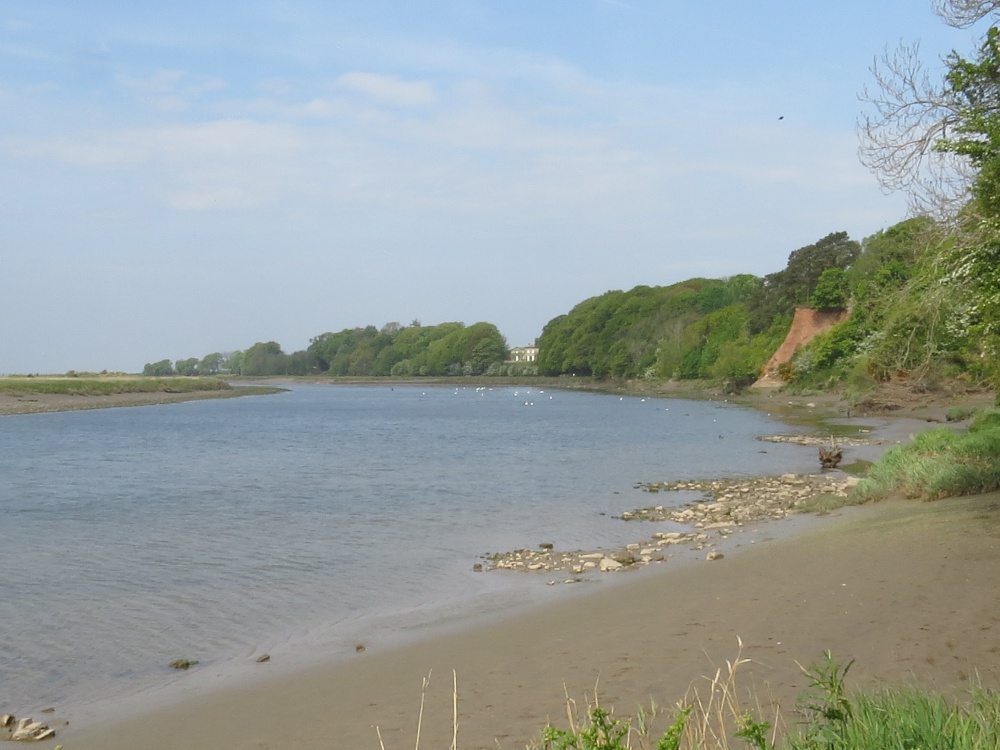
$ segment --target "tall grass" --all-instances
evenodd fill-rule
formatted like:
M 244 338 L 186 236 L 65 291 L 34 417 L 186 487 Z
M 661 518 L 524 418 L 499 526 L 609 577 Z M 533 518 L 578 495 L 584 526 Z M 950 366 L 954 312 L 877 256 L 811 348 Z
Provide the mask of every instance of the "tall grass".
M 944 497 L 973 494 L 1000 489 L 1000 414 L 974 421 L 968 433 L 957 433 L 947 428 L 932 429 L 916 435 L 910 444 L 896 447 L 888 451 L 871 468 L 867 477 L 857 485 L 856 494 L 861 500 L 877 500 L 894 494 L 915 499 L 939 499 Z
M 0 377 L 0 392 L 7 393 L 74 395 L 84 395 L 88 396 L 130 393 L 188 393 L 192 392 L 229 390 L 233 387 L 223 379 L 204 377 L 143 378 L 116 377 Z

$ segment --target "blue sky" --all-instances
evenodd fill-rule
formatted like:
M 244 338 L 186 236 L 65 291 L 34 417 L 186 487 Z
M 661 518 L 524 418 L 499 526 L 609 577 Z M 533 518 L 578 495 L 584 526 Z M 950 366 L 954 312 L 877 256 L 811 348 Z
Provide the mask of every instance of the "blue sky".
M 904 197 L 886 196 L 856 158 L 858 98 L 874 56 L 901 40 L 918 41 L 933 70 L 949 49 L 971 50 L 973 32 L 949 29 L 932 13 L 929 1 L 697 2 L 662 0 L 441 0 L 148 2 L 0 0 L 0 373 L 138 370 L 148 361 L 194 357 L 274 339 L 289 353 L 325 331 L 396 321 L 496 323 L 513 347 L 533 341 L 547 321 L 588 297 L 614 289 L 782 269 L 790 252 L 841 229 L 859 240 L 905 217 Z

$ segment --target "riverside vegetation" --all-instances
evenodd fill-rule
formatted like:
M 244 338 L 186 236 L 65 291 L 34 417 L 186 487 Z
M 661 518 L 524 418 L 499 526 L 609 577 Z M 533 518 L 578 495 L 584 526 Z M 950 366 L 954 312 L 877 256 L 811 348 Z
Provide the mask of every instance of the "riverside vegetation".
M 597 688 L 582 713 L 575 700 L 566 695 L 566 727 L 547 724 L 527 750 L 729 750 L 740 746 L 754 750 L 885 750 L 889 748 L 939 750 L 994 750 L 1000 746 L 1000 692 L 972 686 L 963 701 L 951 699 L 939 693 L 910 687 L 891 687 L 859 691 L 849 690 L 845 682 L 853 662 L 841 663 L 828 651 L 803 671 L 809 685 L 795 706 L 796 719 L 792 727 L 779 707 L 766 716 L 761 712 L 764 702 L 740 683 L 740 670 L 752 661 L 742 655 L 741 641 L 736 658 L 707 677 L 707 687 L 701 691 L 694 684 L 672 709 L 651 703 L 638 709 L 635 716 L 616 716 L 614 711 L 600 705 Z M 459 749 L 458 679 L 454 676 L 451 750 Z M 414 746 L 419 750 L 424 704 L 422 693 Z M 386 750 L 380 731 L 375 727 L 381 749 Z M 426 692 L 430 675 L 422 683 Z M 666 729 L 656 728 L 666 721 Z

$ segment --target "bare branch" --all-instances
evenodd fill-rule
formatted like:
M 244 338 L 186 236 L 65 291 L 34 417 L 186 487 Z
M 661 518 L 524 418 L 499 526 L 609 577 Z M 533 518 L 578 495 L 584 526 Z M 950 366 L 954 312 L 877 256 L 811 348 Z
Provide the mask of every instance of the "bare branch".
M 869 108 L 859 119 L 859 158 L 876 176 L 886 192 L 906 191 L 912 212 L 942 217 L 951 216 L 968 198 L 968 191 L 974 175 L 966 157 L 940 151 L 935 147 L 959 121 L 959 105 L 945 89 L 934 85 L 924 70 L 919 55 L 919 45 L 901 45 L 894 51 L 887 50 L 871 67 L 874 85 L 863 90 L 859 97 Z
M 968 28 L 1000 8 L 1000 0 L 934 0 L 934 10 L 947 24 L 956 28 Z

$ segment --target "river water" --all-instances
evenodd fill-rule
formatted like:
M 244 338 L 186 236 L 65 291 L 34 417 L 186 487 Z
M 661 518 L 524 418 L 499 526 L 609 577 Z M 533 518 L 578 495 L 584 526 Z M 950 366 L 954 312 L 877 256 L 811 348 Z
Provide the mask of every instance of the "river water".
M 180 404 L 2 417 L 0 423 L 0 712 L 24 714 L 54 705 L 61 711 L 121 701 L 179 679 L 166 665 L 176 658 L 197 659 L 215 675 L 242 670 L 265 652 L 277 663 L 300 666 L 353 653 L 355 643 L 387 644 L 471 615 L 484 616 L 548 596 L 536 575 L 472 572 L 484 554 L 550 542 L 563 549 L 614 547 L 651 533 L 612 517 L 648 503 L 649 496 L 634 489 L 635 482 L 769 474 L 813 469 L 814 455 L 795 446 L 759 443 L 754 437 L 789 430 L 759 412 L 725 404 L 514 388 L 294 386 L 283 394 Z M 691 499 L 660 494 L 657 504 Z

